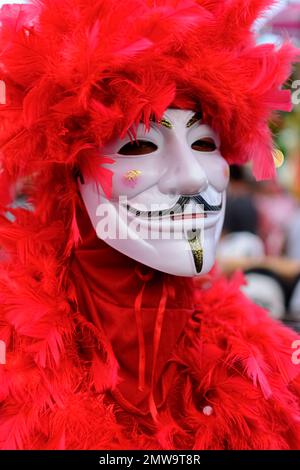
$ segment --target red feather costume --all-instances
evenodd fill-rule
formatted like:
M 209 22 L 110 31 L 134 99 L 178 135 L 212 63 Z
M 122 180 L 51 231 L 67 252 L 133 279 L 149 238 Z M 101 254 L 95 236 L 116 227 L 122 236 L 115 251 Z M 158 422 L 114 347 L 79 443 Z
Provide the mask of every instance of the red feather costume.
M 257 178 L 273 176 L 272 141 L 267 122 L 273 110 L 290 108 L 289 91 L 279 89 L 290 73 L 290 65 L 297 52 L 288 43 L 277 49 L 272 45 L 256 46 L 251 30 L 254 20 L 270 4 L 269 0 L 41 0 L 26 6 L 2 7 L 0 77 L 6 84 L 7 104 L 1 107 L 0 137 L 2 176 L 11 181 L 30 176 L 32 180 L 29 196 L 35 211 L 13 210 L 16 222 L 6 220 L 7 201 L 1 200 L 0 245 L 3 251 L 0 273 L 0 338 L 7 346 L 6 364 L 0 366 L 0 447 L 7 449 L 300 449 L 300 367 L 292 363 L 293 345 L 296 334 L 270 318 L 241 294 L 239 275 L 229 282 L 216 275 L 195 280 L 167 275 L 144 266 L 114 250 L 96 237 L 80 199 L 74 174 L 81 165 L 110 193 L 112 172 L 100 166 L 107 160 L 97 150 L 111 137 L 131 131 L 141 119 L 147 125 L 151 116 L 160 119 L 169 105 L 190 109 L 201 106 L 206 120 L 221 136 L 223 156 L 230 162 L 241 163 L 252 160 Z M 141 369 L 145 370 L 146 388 L 139 391 L 138 380 Z M 143 360 L 139 362 L 139 351 L 143 347 Z

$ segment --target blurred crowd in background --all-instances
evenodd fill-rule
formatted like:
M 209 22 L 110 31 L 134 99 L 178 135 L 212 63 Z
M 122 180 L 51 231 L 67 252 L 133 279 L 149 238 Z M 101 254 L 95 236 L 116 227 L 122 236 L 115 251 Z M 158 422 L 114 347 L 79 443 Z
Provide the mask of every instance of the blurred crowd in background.
M 229 275 L 238 269 L 244 272 L 247 283 L 243 288 L 246 294 L 257 303 L 268 309 L 273 317 L 286 323 L 300 331 L 300 64 L 295 70 L 288 86 L 294 93 L 294 104 L 292 113 L 281 113 L 271 125 L 274 135 L 274 140 L 280 156 L 284 156 L 284 162 L 278 170 L 278 181 L 256 182 L 252 177 L 250 167 L 232 167 L 223 235 L 219 246 L 218 261 L 223 272 Z M 275 8 L 256 25 L 260 43 L 271 42 L 278 44 L 289 35 L 296 46 L 300 47 L 300 0 L 279 0 Z M 26 182 L 20 182 L 18 188 L 12 188 L 14 195 L 8 195 L 8 199 L 14 197 L 16 205 L 26 205 L 25 191 Z M 7 190 L 2 185 L 1 191 Z M 12 219 L 14 215 L 8 214 Z
M 277 171 L 278 176 L 277 181 L 256 182 L 251 175 L 250 168 L 232 167 L 225 222 L 223 235 L 219 249 L 218 257 L 222 270 L 228 275 L 238 268 L 245 273 L 247 284 L 244 288 L 245 293 L 257 303 L 267 308 L 272 316 L 289 324 L 300 331 L 300 65 L 297 66 L 291 79 L 289 86 L 293 93 L 293 112 L 280 114 L 271 125 L 277 150 L 284 159 L 282 166 Z M 296 46 L 300 47 L 300 0 L 281 1 L 273 11 L 258 24 L 260 42 L 271 42 L 278 44 L 289 35 Z

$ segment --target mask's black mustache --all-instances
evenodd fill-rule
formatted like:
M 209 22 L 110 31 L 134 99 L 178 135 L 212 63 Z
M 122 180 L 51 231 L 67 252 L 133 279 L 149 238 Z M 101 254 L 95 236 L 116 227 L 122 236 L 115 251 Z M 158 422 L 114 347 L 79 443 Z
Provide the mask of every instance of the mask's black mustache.
M 197 204 L 202 205 L 204 212 L 219 212 L 222 208 L 222 202 L 218 205 L 211 205 L 200 195 L 196 196 L 181 196 L 174 206 L 169 209 L 164 210 L 160 211 L 139 211 L 128 205 L 127 206 L 128 211 L 132 213 L 136 216 L 143 217 L 152 217 L 150 218 L 170 216 L 184 213 L 185 207 L 190 202 L 194 200 Z
M 222 208 L 222 200 L 220 204 L 216 205 L 212 205 L 207 202 L 201 195 L 199 195 L 191 198 L 192 201 L 194 199 L 198 204 L 203 205 L 204 211 L 207 212 L 217 212 L 221 210 Z

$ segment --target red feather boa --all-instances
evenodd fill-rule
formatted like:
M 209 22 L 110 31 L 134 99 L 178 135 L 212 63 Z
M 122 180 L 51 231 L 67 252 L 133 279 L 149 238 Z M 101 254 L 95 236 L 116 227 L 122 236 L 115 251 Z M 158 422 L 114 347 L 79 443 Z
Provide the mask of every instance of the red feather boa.
M 0 272 L 0 338 L 7 343 L 7 364 L 0 367 L 0 397 L 1 403 L 0 442 L 3 449 L 300 449 L 300 367 L 292 364 L 292 343 L 298 335 L 269 318 L 265 312 L 245 298 L 239 289 L 241 279 L 237 276 L 229 282 L 222 278 L 200 280 L 197 286 L 191 280 L 168 276 L 153 270 L 151 279 L 140 277 L 142 266 L 113 250 L 96 238 L 82 213 L 79 219 L 85 229 L 82 243 L 71 257 L 71 262 L 63 278 L 53 276 L 50 260 L 53 253 L 43 252 L 43 244 L 51 239 L 51 231 L 40 232 L 37 240 L 45 264 L 25 269 L 20 253 L 14 257 L 13 238 L 25 251 L 26 240 L 18 241 L 18 225 L 3 221 L 0 236 L 11 258 L 3 262 Z M 155 422 L 152 417 L 150 396 L 155 318 L 165 282 L 169 285 L 155 371 L 154 398 L 158 414 Z M 144 391 L 139 391 L 138 332 L 134 319 L 135 300 L 146 283 L 141 305 L 142 323 L 146 355 Z

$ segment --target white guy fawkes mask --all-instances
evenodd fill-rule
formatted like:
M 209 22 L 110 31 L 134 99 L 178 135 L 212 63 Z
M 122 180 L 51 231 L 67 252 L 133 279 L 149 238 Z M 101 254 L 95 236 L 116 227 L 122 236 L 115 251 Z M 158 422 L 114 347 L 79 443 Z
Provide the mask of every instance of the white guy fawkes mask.
M 148 266 L 173 275 L 194 276 L 209 272 L 214 263 L 216 247 L 222 230 L 225 208 L 225 193 L 229 180 L 229 167 L 219 150 L 219 138 L 210 127 L 201 121 L 201 115 L 196 112 L 169 108 L 160 123 L 151 123 L 150 130 L 146 131 L 143 123 L 138 126 L 135 142 L 128 135 L 123 139 L 115 139 L 104 147 L 101 152 L 116 162 L 105 166 L 113 171 L 112 198 L 108 201 L 99 185 L 83 176 L 83 181 L 79 183 L 80 191 L 90 218 L 99 238 L 120 252 Z

